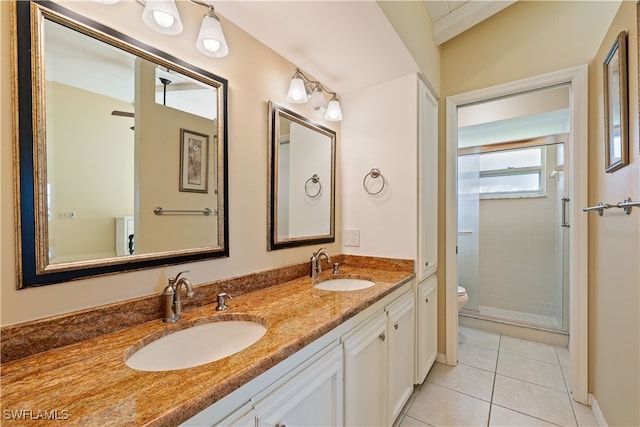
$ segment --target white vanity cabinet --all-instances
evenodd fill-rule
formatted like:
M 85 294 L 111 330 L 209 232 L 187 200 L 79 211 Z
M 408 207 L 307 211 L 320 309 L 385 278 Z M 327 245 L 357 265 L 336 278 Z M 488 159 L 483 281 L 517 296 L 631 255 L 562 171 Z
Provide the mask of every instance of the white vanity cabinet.
M 255 406 L 254 412 L 258 427 L 291 426 L 342 426 L 343 414 L 342 382 L 343 378 L 342 351 L 339 346 L 335 346 L 332 350 L 299 372 L 266 391 L 268 396 L 258 402 Z
M 387 320 L 385 311 L 380 311 L 358 328 L 343 338 L 345 376 L 344 380 L 345 400 L 345 414 L 344 421 L 346 426 L 379 426 L 386 425 L 387 416 L 385 392 L 387 388 L 387 375 L 385 375 L 387 368 L 387 346 L 386 342 L 387 328 Z
M 413 293 L 408 293 L 387 307 L 388 363 L 388 417 L 386 425 L 391 425 L 397 417 L 413 391 L 414 380 L 414 363 L 415 323 L 415 301 Z
M 419 284 L 417 288 L 416 297 L 417 316 L 416 329 L 416 376 L 415 380 L 416 384 L 421 384 L 425 379 L 437 356 L 437 284 L 437 276 L 434 274 Z
M 414 317 L 415 309 L 414 294 L 410 292 L 405 294 L 366 321 L 362 326 L 343 337 L 345 368 L 345 426 L 374 426 L 391 425 L 410 396 L 413 389 L 414 368 Z

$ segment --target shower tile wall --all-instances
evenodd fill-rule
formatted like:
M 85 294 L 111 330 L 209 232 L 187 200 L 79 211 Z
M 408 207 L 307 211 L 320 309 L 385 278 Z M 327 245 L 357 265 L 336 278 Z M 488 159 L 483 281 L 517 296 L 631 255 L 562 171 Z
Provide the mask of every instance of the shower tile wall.
M 513 311 L 517 311 L 561 319 L 562 307 L 562 277 L 559 260 L 562 256 L 562 248 L 557 245 L 560 229 L 558 217 L 557 198 L 555 181 L 549 181 L 547 185 L 547 196 L 539 198 L 480 200 L 480 248 L 481 260 L 479 270 L 479 293 L 478 298 L 481 313 L 483 306 Z

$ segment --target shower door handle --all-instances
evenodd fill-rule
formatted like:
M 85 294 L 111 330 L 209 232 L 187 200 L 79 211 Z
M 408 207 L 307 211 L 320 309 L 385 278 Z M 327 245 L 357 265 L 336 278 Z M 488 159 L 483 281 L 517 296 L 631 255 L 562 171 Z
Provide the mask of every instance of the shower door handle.
M 570 227 L 570 225 L 567 221 L 567 203 L 571 200 L 568 198 L 564 197 L 560 200 L 562 200 L 562 220 L 561 227 L 568 228 Z

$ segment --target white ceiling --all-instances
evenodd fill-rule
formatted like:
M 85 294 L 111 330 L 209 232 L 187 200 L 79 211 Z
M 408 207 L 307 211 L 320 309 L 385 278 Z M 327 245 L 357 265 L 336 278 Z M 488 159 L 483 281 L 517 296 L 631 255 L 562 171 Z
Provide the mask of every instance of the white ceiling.
M 306 72 L 341 94 L 394 79 L 420 70 L 376 2 L 369 1 L 224 1 L 216 3 L 216 10 L 223 16 Z
M 427 8 L 433 24 L 433 34 L 436 44 L 439 45 L 447 41 L 477 24 L 502 10 L 515 2 L 517 0 L 474 0 L 470 1 L 460 0 L 423 0 Z
M 377 84 L 412 73 L 419 72 L 419 68 L 376 1 L 370 0 L 346 1 L 310 0 L 300 1 L 285 1 L 256 0 L 252 1 L 216 1 L 215 6 L 218 13 L 332 89 L 341 94 Z M 459 1 L 423 0 L 432 18 L 434 29 L 434 38 L 440 43 L 467 29 L 512 3 L 514 1 Z

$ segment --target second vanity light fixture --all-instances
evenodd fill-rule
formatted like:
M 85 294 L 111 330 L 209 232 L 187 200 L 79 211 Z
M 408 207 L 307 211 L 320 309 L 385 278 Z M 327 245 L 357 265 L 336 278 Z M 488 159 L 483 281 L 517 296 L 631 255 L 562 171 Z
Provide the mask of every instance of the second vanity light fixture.
M 204 55 L 212 57 L 223 57 L 227 55 L 229 51 L 219 18 L 214 11 L 214 7 L 208 2 L 197 0 L 188 0 L 193 3 L 209 8 L 203 18 L 196 42 L 196 47 L 198 51 Z M 137 0 L 145 6 L 142 15 L 143 22 L 150 28 L 162 34 L 173 35 L 180 34 L 184 28 L 174 0 Z M 119 0 L 94 0 L 104 4 L 114 4 Z
M 336 93 L 328 90 L 319 82 L 310 79 L 297 67 L 291 80 L 287 97 L 288 101 L 294 103 L 303 103 L 310 102 L 311 108 L 315 111 L 325 111 L 324 118 L 329 121 L 342 121 L 342 116 L 341 107 Z M 326 105 L 323 92 L 331 96 L 330 101 Z

